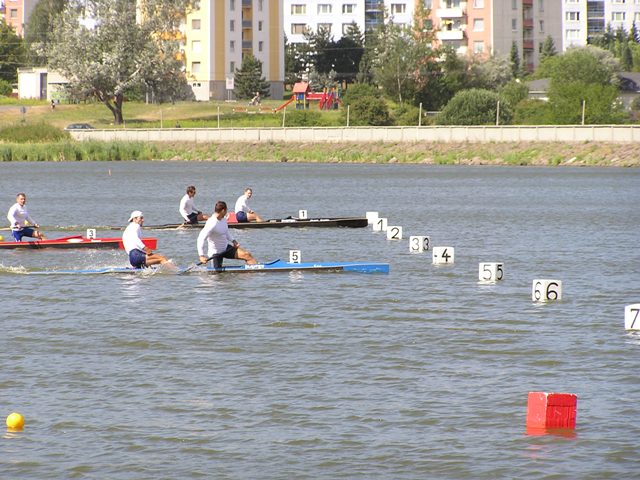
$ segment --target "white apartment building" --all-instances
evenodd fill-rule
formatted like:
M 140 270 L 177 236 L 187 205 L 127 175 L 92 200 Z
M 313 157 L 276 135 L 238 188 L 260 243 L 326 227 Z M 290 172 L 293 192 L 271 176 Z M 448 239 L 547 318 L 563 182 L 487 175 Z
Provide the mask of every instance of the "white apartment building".
M 589 37 L 603 34 L 609 25 L 614 31 L 622 26 L 628 33 L 635 21 L 636 28 L 640 28 L 640 0 L 557 0 L 562 2 L 563 36 L 562 50 L 565 50 L 570 47 L 586 45 Z
M 395 23 L 412 25 L 415 6 L 421 4 L 430 11 L 431 20 L 436 33 L 437 43 L 453 46 L 459 54 L 509 54 L 515 41 L 525 69 L 532 70 L 539 64 L 539 55 L 545 38 L 550 35 L 559 50 L 562 45 L 562 0 L 284 0 L 284 23 L 285 33 L 291 43 L 304 43 L 304 30 L 309 29 L 315 32 L 322 28 L 329 30 L 335 40 L 339 39 L 346 31 L 351 22 L 357 23 L 363 32 L 383 21 L 383 8 L 387 10 Z
M 197 100 L 227 99 L 232 96 L 234 75 L 236 68 L 240 68 L 244 55 L 251 54 L 262 62 L 262 74 L 270 84 L 270 94 L 272 98 L 282 98 L 284 87 L 284 51 L 283 0 L 200 0 L 195 9 L 188 13 L 185 28 L 185 63 L 187 77 Z
M 387 8 L 395 23 L 411 25 L 412 21 L 415 0 L 284 0 L 284 17 L 285 33 L 290 43 L 304 43 L 304 33 L 307 29 L 313 32 L 318 32 L 321 28 L 329 32 L 336 41 L 346 33 L 349 26 L 353 23 L 357 24 L 362 33 L 383 21 L 383 8 Z

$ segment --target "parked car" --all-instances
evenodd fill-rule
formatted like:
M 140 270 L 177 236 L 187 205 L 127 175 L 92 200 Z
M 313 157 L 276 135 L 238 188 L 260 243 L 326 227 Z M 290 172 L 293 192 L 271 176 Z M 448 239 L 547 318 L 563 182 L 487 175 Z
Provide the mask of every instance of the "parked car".
M 93 129 L 95 128 L 91 125 L 87 123 L 75 123 L 73 124 L 67 125 L 64 130 L 84 130 Z

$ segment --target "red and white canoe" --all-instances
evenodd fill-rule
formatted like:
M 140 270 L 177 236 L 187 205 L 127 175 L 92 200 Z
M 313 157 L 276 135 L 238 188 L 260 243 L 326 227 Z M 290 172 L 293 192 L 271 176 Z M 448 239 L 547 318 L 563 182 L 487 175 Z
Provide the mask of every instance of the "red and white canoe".
M 39 241 L 38 240 L 17 242 L 13 241 L 9 242 L 6 241 L 0 242 L 0 250 L 5 249 L 18 249 L 23 248 L 30 249 L 54 248 L 73 249 L 80 248 L 97 249 L 101 248 L 108 249 L 124 249 L 122 239 L 118 237 L 112 238 L 89 238 L 79 235 Z M 143 239 L 144 244 L 149 248 L 153 250 L 157 248 L 157 239 L 148 237 Z

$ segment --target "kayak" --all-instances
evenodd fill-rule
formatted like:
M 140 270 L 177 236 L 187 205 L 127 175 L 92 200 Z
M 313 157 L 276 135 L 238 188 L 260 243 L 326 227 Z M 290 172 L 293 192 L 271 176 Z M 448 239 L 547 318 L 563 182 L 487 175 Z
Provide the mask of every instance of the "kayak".
M 339 218 L 315 218 L 301 219 L 295 218 L 273 219 L 267 220 L 260 222 L 250 222 L 240 223 L 228 220 L 228 228 L 241 229 L 284 228 L 307 228 L 311 227 L 332 228 L 340 227 L 349 228 L 362 228 L 367 227 L 368 221 L 366 217 L 341 217 Z M 204 222 L 196 224 L 170 224 L 148 225 L 141 227 L 146 230 L 196 229 L 200 229 L 204 226 Z M 120 230 L 124 227 L 106 227 L 116 230 Z
M 355 262 L 323 262 L 289 263 L 279 259 L 271 262 L 252 265 L 231 265 L 216 269 L 210 266 L 204 267 L 194 267 L 171 269 L 161 266 L 156 266 L 144 268 L 122 267 L 110 267 L 90 269 L 49 270 L 26 272 L 32 275 L 52 275 L 75 274 L 85 275 L 98 274 L 143 274 L 159 272 L 179 274 L 208 274 L 231 273 L 259 273 L 305 271 L 353 272 L 360 273 L 389 273 L 389 263 Z
M 16 242 L 15 241 L 7 242 L 0 242 L 0 249 L 33 249 L 54 248 L 71 249 L 84 248 L 95 249 L 99 248 L 124 249 L 122 239 L 118 237 L 112 238 L 89 238 L 78 235 L 53 239 Z M 143 238 L 142 240 L 147 247 L 153 250 L 157 247 L 157 238 Z

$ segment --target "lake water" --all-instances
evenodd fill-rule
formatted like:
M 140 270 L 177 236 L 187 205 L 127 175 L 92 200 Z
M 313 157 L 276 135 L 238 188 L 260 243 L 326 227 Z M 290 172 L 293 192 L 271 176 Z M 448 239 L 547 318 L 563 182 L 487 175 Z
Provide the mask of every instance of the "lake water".
M 640 302 L 640 170 L 381 165 L 125 162 L 121 163 L 0 163 L 0 191 L 7 210 L 18 191 L 26 191 L 31 215 L 42 225 L 76 226 L 80 234 L 89 226 L 124 225 L 131 210 L 142 209 L 147 224 L 178 222 L 177 206 L 187 184 L 197 185 L 196 205 L 209 212 L 218 198 L 233 204 L 246 185 L 254 188 L 252 207 L 266 218 L 286 217 L 306 208 L 310 216 L 362 216 L 372 210 L 404 228 L 405 239 L 395 243 L 370 228 L 236 231 L 237 239 L 261 261 L 288 257 L 289 249 L 300 249 L 304 261 L 382 261 L 391 264 L 390 275 L 311 273 L 233 275 L 67 276 L 26 276 L 20 271 L 127 265 L 124 251 L 0 251 L 3 314 L 0 341 L 0 419 L 17 410 L 26 417 L 25 431 L 4 434 L 0 442 L 0 476 L 7 478 L 157 479 L 164 478 L 270 479 L 575 478 L 632 478 L 640 467 L 640 335 L 624 331 L 624 305 Z M 524 429 L 528 391 L 568 392 L 578 394 L 577 427 L 573 435 L 529 436 Z M 196 262 L 196 231 L 144 231 L 159 239 L 159 251 L 184 267 Z M 431 253 L 409 254 L 408 235 L 430 235 L 432 245 L 455 247 L 455 265 L 432 266 Z M 563 280 L 563 300 L 544 304 L 531 302 L 532 281 L 537 278 Z M 505 279 L 493 285 L 478 284 L 478 262 L 504 262 Z M 100 236 L 120 235 L 98 228 Z M 47 231 L 49 238 L 70 233 Z

